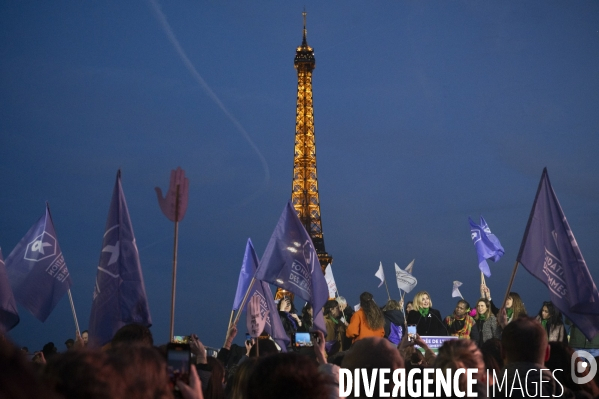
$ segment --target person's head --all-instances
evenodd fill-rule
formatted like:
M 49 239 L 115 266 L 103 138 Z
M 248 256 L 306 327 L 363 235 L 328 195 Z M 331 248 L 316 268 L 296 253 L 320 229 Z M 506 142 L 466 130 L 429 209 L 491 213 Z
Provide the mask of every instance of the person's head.
M 336 300 L 329 300 L 325 303 L 324 308 L 324 310 L 323 314 L 326 315 L 324 316 L 329 315 L 335 318 L 336 318 L 340 317 L 341 313 L 338 303 Z
M 413 310 L 419 311 L 421 309 L 432 308 L 433 304 L 429 294 L 425 291 L 419 291 L 415 296 L 413 302 Z
M 87 346 L 89 338 L 89 334 L 88 330 L 85 330 L 81 332 L 81 337 L 85 346 Z
M 543 303 L 538 315 L 542 320 L 546 320 L 549 325 L 556 325 L 563 324 L 561 312 L 555 307 L 551 301 L 547 301 Z
M 503 356 L 506 364 L 517 362 L 527 362 L 543 364 L 549 355 L 549 350 L 547 334 L 539 322 L 532 318 L 525 316 L 521 316 L 508 324 L 503 330 L 501 341 L 503 350 Z
M 376 330 L 380 328 L 384 327 L 384 316 L 381 310 L 375 302 L 371 293 L 367 292 L 363 292 L 360 296 L 360 303 L 361 309 L 365 315 L 366 323 L 371 329 Z
M 259 360 L 249 379 L 247 387 L 247 399 L 277 399 L 281 398 L 292 399 L 308 398 L 321 399 L 326 399 L 330 397 L 331 386 L 326 376 L 318 371 L 316 362 L 307 357 L 293 353 L 282 353 L 263 358 Z
M 302 315 L 304 316 L 308 316 L 313 317 L 313 309 L 312 305 L 308 302 L 307 301 L 302 310 Z
M 478 369 L 477 380 L 484 384 L 486 383 L 486 372 L 485 365 L 482 354 L 475 342 L 468 339 L 458 339 L 454 340 L 445 341 L 439 350 L 438 355 L 435 360 L 433 367 L 444 370 L 450 369 L 454 371 L 465 368 L 469 368 Z M 460 379 L 460 386 L 464 391 L 467 385 L 467 380 L 463 374 Z
M 491 314 L 490 301 L 485 298 L 480 298 L 477 302 L 477 308 L 476 306 L 477 314 L 476 318 L 479 319 L 481 315 L 482 317 L 483 315 L 485 319 L 488 319 Z
M 401 307 L 398 301 L 390 299 L 387 302 L 383 308 L 382 310 L 385 311 L 397 310 L 401 310 Z
M 212 356 L 207 356 L 207 363 L 212 369 L 211 375 L 208 384 L 204 398 L 207 399 L 219 399 L 224 397 L 225 370 L 221 362 Z
M 249 357 L 256 357 L 256 352 L 258 352 L 258 357 L 262 358 L 263 357 L 279 353 L 279 351 L 274 341 L 270 339 L 264 339 L 260 338 L 257 340 L 258 344 L 258 348 L 255 343 L 251 348 L 249 353 Z
M 132 344 L 143 345 L 150 347 L 153 346 L 153 337 L 151 332 L 148 327 L 135 323 L 122 326 L 115 334 L 111 341 L 111 348 L 116 349 L 121 346 L 132 345 Z
M 491 338 L 486 341 L 482 344 L 481 350 L 485 364 L 487 370 L 495 370 L 498 376 L 500 372 L 503 369 L 504 363 L 501 355 L 502 351 L 501 340 L 498 338 Z
M 42 351 L 46 360 L 48 360 L 58 352 L 58 351 L 53 342 L 47 342 L 43 347 Z
M 412 301 L 408 301 L 406 304 L 406 313 L 407 313 L 412 310 L 414 310 L 413 302 Z
M 67 349 L 71 349 L 72 348 L 74 344 L 74 340 L 70 338 L 65 341 L 65 345 Z
M 368 337 L 355 342 L 345 354 L 341 363 L 342 368 L 350 369 L 353 375 L 355 369 L 366 369 L 369 376 L 373 369 L 380 369 L 385 368 L 393 370 L 405 367 L 404 360 L 398 350 L 388 339 L 379 337 Z M 375 392 L 378 392 L 378 388 L 375 388 Z M 364 391 L 361 392 L 365 398 Z
M 513 320 L 521 316 L 526 316 L 527 314 L 524 304 L 520 296 L 515 292 L 510 292 L 506 301 L 506 309 L 513 309 Z
M 122 345 L 115 351 L 110 352 L 110 362 L 112 366 L 123 379 L 125 383 L 125 397 L 129 399 L 143 399 L 147 398 L 162 399 L 168 399 L 172 398 L 172 387 L 169 381 L 166 360 L 157 348 L 142 343 L 132 343 L 128 345 Z
M 347 306 L 347 301 L 344 297 L 340 296 L 336 298 L 336 299 L 339 304 L 341 312 L 342 311 L 344 311 Z
M 107 399 L 124 397 L 126 386 L 122 374 L 114 368 L 107 353 L 97 350 L 74 350 L 59 354 L 49 359 L 42 372 L 42 379 L 49 389 L 61 395 L 66 399 L 84 398 L 99 399 Z
M 285 296 L 280 300 L 278 308 L 279 311 L 287 312 L 291 312 L 293 307 L 291 299 L 289 297 Z
M 467 314 L 470 309 L 470 306 L 468 302 L 462 299 L 457 302 L 454 312 L 455 316 L 459 318 L 463 318 Z
M 258 358 L 249 358 L 240 364 L 239 365 L 235 373 L 228 380 L 226 388 L 227 398 L 232 399 L 246 399 L 247 388 L 250 377 L 258 361 Z

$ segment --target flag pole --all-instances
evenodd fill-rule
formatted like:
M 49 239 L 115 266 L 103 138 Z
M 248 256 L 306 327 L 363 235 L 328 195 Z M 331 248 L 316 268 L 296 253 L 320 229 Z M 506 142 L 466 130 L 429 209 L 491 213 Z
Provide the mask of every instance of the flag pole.
M 505 306 L 511 290 L 516 273 L 518 268 L 519 263 L 520 262 L 516 261 L 511 276 L 507 289 L 501 308 L 504 308 Z
M 80 335 L 80 331 L 74 305 L 70 288 L 67 291 L 73 315 L 76 328 L 76 331 L 78 337 Z
M 388 288 L 387 281 L 385 278 L 385 285 L 388 295 L 388 299 L 391 300 L 391 298 Z
M 252 277 L 252 279 L 245 294 L 241 304 L 236 315 L 235 319 L 233 323 L 234 324 L 236 325 L 244 308 L 247 301 L 247 296 L 248 298 L 249 293 L 253 286 L 255 282 L 255 277 Z
M 176 189 L 175 206 L 175 216 L 174 239 L 173 264 L 172 286 L 171 307 L 170 328 L 169 339 L 172 343 L 174 336 L 174 318 L 175 306 L 176 284 L 177 257 L 178 241 L 178 231 L 179 197 L 179 193 L 180 185 L 178 184 Z
M 232 325 L 233 316 L 235 311 L 234 308 L 231 312 L 229 322 L 227 332 L 231 327 L 231 323 Z

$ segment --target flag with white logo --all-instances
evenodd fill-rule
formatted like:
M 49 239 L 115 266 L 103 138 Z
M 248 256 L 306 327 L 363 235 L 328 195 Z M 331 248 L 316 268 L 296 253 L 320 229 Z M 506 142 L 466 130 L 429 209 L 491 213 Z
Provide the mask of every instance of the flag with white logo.
M 490 268 L 486 260 L 490 259 L 496 263 L 504 254 L 504 249 L 495 235 L 491 231 L 483 217 L 481 215 L 480 220 L 480 225 L 477 225 L 469 216 L 469 221 L 471 228 L 471 237 L 477 253 L 480 271 L 487 277 L 491 276 Z
M 337 288 L 333 274 L 331 264 L 329 263 L 325 269 L 325 280 L 327 283 L 329 294 L 329 298 L 335 298 L 338 291 Z
M 66 264 L 56 236 L 48 205 L 46 205 L 46 213 L 30 229 L 6 259 L 6 271 L 14 294 L 15 300 L 27 309 L 39 320 L 44 322 L 62 297 L 68 291 L 72 284 Z
M 240 272 L 236 297 L 234 301 L 233 309 L 237 309 L 241 312 L 248 309 L 248 305 L 254 298 L 258 298 L 257 302 L 260 306 L 260 312 L 264 319 L 265 323 L 262 330 L 269 334 L 277 343 L 284 352 L 289 345 L 290 340 L 285 331 L 278 313 L 269 284 L 265 281 L 255 280 L 254 284 L 248 294 L 248 298 L 244 309 L 239 309 L 244 296 L 248 289 L 252 278 L 254 275 L 259 262 L 252 243 L 250 239 L 248 239 L 242 265 Z
M 536 196 L 517 259 L 529 272 L 547 286 L 552 303 L 583 332 L 586 337 L 590 340 L 599 333 L 599 293 L 586 264 L 576 240 L 549 180 L 546 167 L 543 172 Z
M 138 251 L 126 202 L 121 183 L 121 174 L 120 169 L 118 172 L 106 225 L 95 284 L 89 326 L 89 347 L 99 347 L 109 342 L 117 330 L 128 324 L 135 323 L 150 327 L 152 324 Z
M 4 260 L 0 249 L 0 334 L 7 332 L 16 326 L 20 320 L 17 310 L 15 299 L 7 275 Z
M 413 268 L 415 260 L 414 258 L 404 270 L 409 273 L 412 274 L 413 272 Z
M 454 281 L 453 284 L 452 297 L 459 297 L 463 299 L 463 297 L 459 289 L 459 288 L 462 284 L 462 283 L 458 281 Z
M 322 309 L 328 298 L 328 291 L 326 282 L 314 247 L 311 238 L 302 224 L 292 204 L 288 202 L 270 239 L 255 276 L 257 279 L 265 281 L 292 292 L 313 305 L 314 312 L 319 312 L 314 315 L 314 327 L 324 332 L 326 331 Z
M 406 271 L 401 269 L 395 262 L 395 269 L 398 288 L 408 293 L 413 290 L 417 284 L 417 279 L 412 275 Z
M 384 282 L 385 282 L 385 278 L 384 271 L 382 266 L 382 262 L 380 262 L 380 264 L 379 268 L 375 274 L 375 276 L 381 280 L 381 283 L 378 285 L 379 289 Z

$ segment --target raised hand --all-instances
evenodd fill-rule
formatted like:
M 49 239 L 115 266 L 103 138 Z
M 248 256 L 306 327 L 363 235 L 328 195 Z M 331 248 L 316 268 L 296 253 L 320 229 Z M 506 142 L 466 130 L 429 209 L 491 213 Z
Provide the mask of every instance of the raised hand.
M 187 177 L 186 179 L 184 170 L 179 167 L 171 172 L 169 189 L 164 198 L 160 187 L 156 187 L 155 189 L 160 207 L 165 216 L 170 220 L 174 222 L 181 221 L 185 214 L 188 203 L 188 196 L 189 182 Z M 179 186 L 179 205 L 177 217 L 176 216 L 176 206 L 177 186 Z

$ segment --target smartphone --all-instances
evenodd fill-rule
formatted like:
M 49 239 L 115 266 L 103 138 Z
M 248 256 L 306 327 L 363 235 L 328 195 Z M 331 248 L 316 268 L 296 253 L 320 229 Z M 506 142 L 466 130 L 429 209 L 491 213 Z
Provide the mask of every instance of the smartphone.
M 173 342 L 175 343 L 179 343 L 188 344 L 190 341 L 190 336 L 174 336 L 173 338 Z
M 176 380 L 181 380 L 187 384 L 189 384 L 189 376 L 191 364 L 191 353 L 189 344 L 179 343 L 169 343 L 167 346 L 167 366 L 170 384 L 175 392 L 176 396 L 180 397 L 180 392 L 176 384 Z
M 305 347 L 312 347 L 313 345 L 311 340 L 311 336 L 309 332 L 295 332 L 292 336 L 292 346 L 296 348 Z
M 413 342 L 415 338 L 417 332 L 416 327 L 416 325 L 408 325 L 408 340 L 409 342 Z

